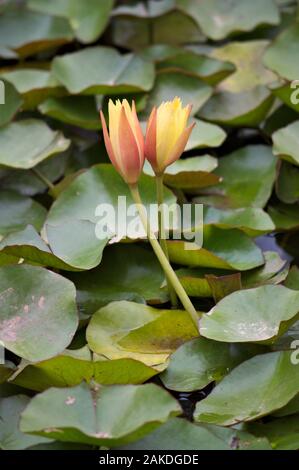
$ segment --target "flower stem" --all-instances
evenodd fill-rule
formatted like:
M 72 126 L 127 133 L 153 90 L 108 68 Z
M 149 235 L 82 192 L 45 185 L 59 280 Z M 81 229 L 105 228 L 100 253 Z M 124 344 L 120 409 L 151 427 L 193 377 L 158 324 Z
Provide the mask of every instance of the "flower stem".
M 158 212 L 159 234 L 159 241 L 162 249 L 164 253 L 168 260 L 169 260 L 168 250 L 165 231 L 164 212 L 164 206 L 163 208 L 164 199 L 163 174 L 159 175 L 156 175 L 157 201 L 158 203 Z M 170 281 L 167 276 L 167 285 L 171 303 L 173 308 L 178 306 L 177 296 L 175 290 L 172 285 Z
M 145 230 L 147 234 L 148 239 L 151 244 L 154 251 L 164 271 L 166 276 L 172 284 L 181 302 L 185 309 L 189 314 L 193 322 L 198 330 L 198 316 L 196 311 L 194 307 L 173 269 L 163 251 L 156 237 L 150 228 L 147 217 L 145 209 L 141 200 L 137 184 L 133 185 L 129 185 L 133 199 L 137 207 L 141 221 Z

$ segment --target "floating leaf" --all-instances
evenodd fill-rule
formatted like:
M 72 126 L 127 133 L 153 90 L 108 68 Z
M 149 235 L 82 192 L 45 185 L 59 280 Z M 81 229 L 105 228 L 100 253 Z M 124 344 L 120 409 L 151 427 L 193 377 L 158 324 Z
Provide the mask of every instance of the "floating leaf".
M 19 195 L 18 193 L 11 191 L 0 191 L 0 237 L 15 231 L 24 229 L 29 224 L 33 225 L 38 231 L 41 228 L 46 217 L 46 212 L 45 208 L 31 198 Z
M 230 154 L 218 160 L 218 166 L 214 173 L 222 178 L 222 182 L 213 189 L 213 196 L 209 197 L 196 199 L 196 202 L 205 202 L 220 208 L 256 207 L 261 208 L 265 206 L 271 194 L 276 175 L 276 159 L 273 155 L 269 147 L 260 145 L 251 145 L 237 150 Z
M 282 162 L 280 169 L 278 178 L 276 182 L 276 193 L 279 199 L 283 202 L 292 204 L 299 200 L 299 168 L 290 164 L 287 162 Z
M 22 450 L 40 443 L 52 442 L 49 439 L 37 436 L 32 436 L 22 433 L 19 429 L 19 423 L 20 415 L 31 400 L 24 394 L 0 399 L 0 450 Z
M 51 95 L 60 95 L 64 93 L 63 89 L 51 75 L 47 70 L 34 69 L 27 68 L 25 69 L 18 69 L 9 71 L 2 74 L 1 75 L 13 85 L 23 98 L 24 102 L 23 109 L 34 109 L 38 104 Z
M 127 446 L 123 447 L 123 450 L 195 450 L 246 450 L 260 449 L 272 450 L 267 440 L 263 437 L 257 438 L 250 434 L 232 429 L 220 428 L 219 426 L 194 424 L 184 419 L 178 418 L 170 418 L 167 422 L 147 436 L 142 439 Z
M 43 268 L 23 265 L 0 267 L 0 298 L 1 308 L 0 331 L 0 339 L 4 344 L 6 348 L 23 358 L 33 362 L 50 358 L 64 350 L 72 340 L 78 324 L 78 320 L 75 299 L 75 290 L 73 284 L 61 276 Z
M 237 92 L 223 91 L 217 91 L 200 111 L 200 117 L 207 120 L 220 124 L 235 126 L 256 127 L 264 120 L 272 106 L 274 98 L 268 89 L 260 85 L 249 90 L 236 93 Z
M 184 105 L 193 104 L 192 113 L 195 114 L 204 104 L 210 97 L 212 93 L 212 88 L 208 85 L 196 77 L 173 73 L 158 73 L 154 86 L 149 96 L 147 106 L 147 113 L 149 113 L 153 106 L 157 106 L 162 102 L 171 100 L 176 96 L 180 96 Z
M 237 270 L 245 270 L 253 268 L 260 265 L 264 262 L 261 251 L 245 234 L 238 230 L 224 230 L 211 226 L 206 226 L 203 235 L 204 244 L 202 248 L 194 243 L 186 242 L 179 240 L 167 242 L 170 258 L 172 262 L 189 266 L 194 266 L 211 267 L 220 269 Z
M 232 345 L 208 340 L 204 338 L 197 338 L 183 344 L 171 355 L 169 364 L 166 370 L 159 376 L 167 389 L 183 392 L 189 392 L 202 389 L 210 383 L 214 381 L 220 381 L 230 370 L 241 362 L 258 353 L 259 351 L 258 347 L 248 347 L 247 345 L 243 348 L 238 345 Z
M 267 438 L 270 442 L 272 446 L 275 450 L 298 450 L 299 446 L 299 415 L 298 414 L 289 417 L 271 421 L 267 423 L 255 423 L 248 425 L 248 429 L 254 434 L 259 437 L 263 436 Z
M 89 0 L 88 3 L 84 0 L 75 0 L 63 2 L 60 0 L 52 0 L 50 3 L 44 0 L 29 0 L 29 8 L 40 12 L 63 17 L 68 19 L 74 31 L 77 38 L 84 43 L 94 42 L 101 34 L 104 30 L 109 19 L 109 14 L 113 6 L 113 0 L 108 0 L 99 3 L 98 0 Z
M 165 310 L 157 309 L 144 305 L 125 301 L 120 302 L 113 302 L 97 311 L 92 317 L 87 329 L 87 339 L 89 346 L 93 351 L 110 359 L 131 358 L 138 360 L 150 366 L 162 363 L 166 361 L 170 353 L 185 341 L 197 336 L 198 334 L 194 325 L 185 311 L 181 310 Z
M 299 129 L 299 120 L 298 120 L 279 130 L 275 132 L 272 136 L 274 146 L 273 147 L 273 153 L 290 162 L 296 165 L 299 165 L 299 153 L 298 149 L 299 141 L 298 135 Z
M 161 267 L 152 251 L 145 248 L 143 246 L 132 244 L 125 245 L 121 244 L 106 248 L 100 266 L 86 273 L 82 276 L 79 274 L 70 274 L 68 277 L 73 281 L 76 286 L 77 292 L 77 300 L 81 311 L 87 314 L 92 314 L 101 307 L 115 300 L 129 300 L 139 302 L 161 303 L 167 300 L 167 293 L 161 287 L 165 277 Z
M 1 109 L 0 122 L 0 126 L 3 126 L 11 121 L 15 115 L 20 109 L 23 102 L 22 98 L 13 85 L 5 80 L 1 80 L 0 85 L 0 103 Z
M 226 133 L 219 126 L 205 122 L 195 118 L 192 118 L 192 122 L 196 124 L 192 132 L 185 149 L 187 151 L 191 150 L 195 148 L 216 147 L 220 146 L 224 141 L 226 137 Z
M 299 75 L 299 67 L 298 63 L 299 55 L 299 30 L 298 25 L 296 22 L 281 33 L 272 43 L 267 50 L 264 57 L 264 64 L 270 69 L 276 72 L 282 77 L 292 80 L 298 79 Z
M 94 97 L 84 96 L 66 96 L 68 97 L 56 98 L 50 98 L 44 101 L 39 107 L 39 111 L 43 114 L 64 122 L 87 129 L 99 129 L 101 126 L 98 112 L 96 107 L 96 103 Z
M 64 138 L 63 134 L 58 131 L 52 131 L 42 120 L 28 119 L 12 123 L 0 129 L 0 165 L 12 168 L 28 169 L 33 167 L 45 159 L 55 154 L 65 151 L 70 146 L 70 141 Z
M 20 427 L 23 432 L 38 434 L 66 442 L 76 442 L 97 445 L 114 446 L 128 443 L 144 436 L 166 421 L 170 417 L 180 413 L 180 408 L 176 400 L 164 390 L 154 384 L 138 385 L 126 385 L 104 386 L 95 391 L 92 390 L 84 383 L 76 387 L 61 389 L 52 388 L 34 397 L 22 415 Z M 151 406 L 147 406 L 150 401 Z
M 0 17 L 0 44 L 17 52 L 20 57 L 27 57 L 37 52 L 62 45 L 73 40 L 73 36 L 72 31 L 67 21 L 62 18 L 56 18 L 52 16 L 40 14 L 35 12 L 31 12 L 23 8 L 16 8 L 18 9 L 8 11 Z
M 176 5 L 181 8 L 192 17 L 196 20 L 205 35 L 214 40 L 218 40 L 226 38 L 230 33 L 245 31 L 243 32 L 251 31 L 259 25 L 269 24 L 274 25 L 279 24 L 279 14 L 276 4 L 271 0 L 263 0 L 262 4 L 259 0 L 253 0 L 249 2 L 246 0 L 202 0 L 196 4 L 191 0 L 176 0 Z
M 150 62 L 144 61 L 141 57 L 131 54 L 122 55 L 114 49 L 106 47 L 94 46 L 72 53 L 61 56 L 55 58 L 52 64 L 52 71 L 57 80 L 63 84 L 71 94 L 116 94 L 132 92 L 147 91 L 152 88 L 154 77 L 154 67 Z
M 208 397 L 197 404 L 194 416 L 195 421 L 228 426 L 236 424 L 245 421 L 251 421 L 268 414 L 282 407 L 297 394 L 299 386 L 299 368 L 292 364 L 289 351 L 275 352 L 256 356 L 243 363 L 237 367 L 216 386 Z M 269 394 L 269 388 L 276 392 Z
M 107 233 L 107 220 L 104 216 L 96 215 L 96 209 L 99 204 L 112 204 L 116 216 L 118 216 L 119 195 L 126 199 L 125 207 L 120 204 L 120 219 L 118 227 L 118 234 L 121 238 L 127 227 L 126 210 L 133 202 L 128 187 L 110 164 L 100 164 L 77 176 L 59 196 L 48 213 L 46 224 L 47 238 L 52 252 L 66 263 L 78 269 L 92 269 L 100 263 L 103 250 L 109 238 L 113 238 L 114 233 Z M 152 203 L 156 203 L 156 189 L 154 179 L 148 176 L 143 176 L 140 180 L 140 189 L 143 202 L 147 208 Z M 165 190 L 165 204 L 174 204 L 175 199 L 170 191 Z M 140 225 L 139 232 L 136 227 L 136 237 L 144 237 L 144 231 Z M 98 239 L 96 228 L 104 232 Z M 72 236 L 76 232 L 76 237 Z M 132 218 L 128 217 L 129 222 Z
M 125 384 L 129 383 L 133 384 L 142 383 L 158 373 L 159 370 L 147 366 L 141 362 L 132 359 L 100 360 L 92 360 L 90 351 L 86 347 L 78 351 L 66 350 L 62 354 L 51 359 L 33 364 L 29 364 L 24 367 L 21 363 L 20 371 L 15 374 L 14 384 L 37 391 L 42 391 L 54 386 L 57 387 L 66 387 L 80 384 L 83 380 L 87 382 L 95 381 L 102 384 Z
M 283 230 L 288 230 L 296 228 L 299 226 L 299 209 L 298 205 L 294 204 L 287 204 L 279 203 L 278 205 L 268 207 L 268 212 L 272 219 L 275 225 L 276 229 Z
M 290 322 L 294 323 L 299 310 L 299 293 L 282 286 L 265 285 L 253 289 L 238 291 L 231 294 L 223 299 L 206 314 L 203 315 L 200 321 L 200 331 L 202 336 L 219 341 L 230 342 L 235 342 L 264 341 L 275 337 L 283 332 Z

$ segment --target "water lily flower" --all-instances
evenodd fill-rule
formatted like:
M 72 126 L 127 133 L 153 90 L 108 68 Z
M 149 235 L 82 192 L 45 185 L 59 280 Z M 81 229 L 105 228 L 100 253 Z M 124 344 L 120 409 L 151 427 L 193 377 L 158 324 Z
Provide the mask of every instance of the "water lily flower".
M 166 167 L 170 165 L 180 157 L 184 150 L 195 123 L 187 127 L 187 123 L 192 107 L 193 106 L 189 105 L 183 108 L 180 98 L 176 97 L 173 101 L 163 102 L 158 108 L 154 107 L 148 121 L 145 142 L 145 156 L 150 163 L 154 171 L 158 175 L 163 174 Z
M 138 180 L 144 164 L 144 139 L 138 119 L 134 101 L 131 108 L 127 100 L 117 100 L 114 104 L 112 100 L 109 100 L 108 108 L 109 116 L 109 134 L 102 110 L 100 113 L 102 124 L 105 144 L 107 152 L 112 163 L 116 169 L 120 174 L 126 183 L 131 184 L 136 184 Z

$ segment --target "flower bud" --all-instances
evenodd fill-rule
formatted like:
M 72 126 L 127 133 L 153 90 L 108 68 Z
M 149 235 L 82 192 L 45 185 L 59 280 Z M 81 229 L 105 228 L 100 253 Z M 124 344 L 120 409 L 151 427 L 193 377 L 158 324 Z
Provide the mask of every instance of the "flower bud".
M 183 152 L 195 123 L 186 128 L 191 109 L 191 104 L 183 108 L 180 98 L 176 97 L 172 102 L 163 102 L 159 107 L 152 110 L 150 117 L 148 121 L 145 142 L 145 156 L 150 163 L 153 169 L 156 174 L 162 174 L 167 166 L 171 164 L 179 158 Z
M 118 100 L 114 104 L 112 100 L 109 100 L 108 108 L 109 116 L 109 134 L 108 132 L 104 116 L 102 112 L 100 112 L 106 149 L 109 157 L 113 165 L 120 174 L 127 184 L 135 184 L 138 180 L 144 164 L 144 140 L 139 121 L 138 120 L 134 101 L 131 108 L 127 100 L 122 101 Z

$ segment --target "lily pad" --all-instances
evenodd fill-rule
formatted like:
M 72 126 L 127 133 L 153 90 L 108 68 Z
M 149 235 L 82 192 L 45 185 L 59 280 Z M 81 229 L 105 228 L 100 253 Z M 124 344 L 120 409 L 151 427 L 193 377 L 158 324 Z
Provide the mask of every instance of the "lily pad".
M 114 446 L 131 442 L 144 436 L 166 421 L 169 417 L 178 415 L 181 410 L 176 400 L 164 390 L 154 384 L 138 385 L 121 385 L 97 387 L 97 390 L 92 390 L 84 383 L 76 387 L 61 389 L 51 388 L 33 398 L 22 415 L 20 426 L 22 432 L 31 433 L 57 439 L 66 442 L 76 442 L 97 445 Z M 85 409 L 82 414 L 82 405 Z M 151 406 L 147 406 L 150 400 Z
M 261 437 L 259 438 L 245 432 L 231 429 L 222 428 L 218 426 L 194 424 L 184 419 L 178 418 L 171 418 L 164 424 L 147 436 L 142 439 L 127 446 L 123 447 L 123 450 L 208 450 L 246 450 L 260 449 L 272 450 L 266 438 Z
M 76 286 L 77 292 L 77 300 L 81 311 L 86 314 L 92 314 L 101 307 L 113 301 L 120 300 L 129 300 L 144 303 L 146 301 L 152 304 L 164 302 L 168 299 L 167 291 L 160 289 L 165 277 L 160 265 L 152 251 L 140 245 L 132 244 L 121 244 L 108 247 L 105 250 L 101 264 L 96 268 L 87 272 L 82 276 L 79 274 L 69 274 L 68 277 L 73 281 Z
M 0 122 L 0 126 L 3 126 L 9 123 L 20 109 L 23 103 L 22 97 L 11 83 L 5 80 L 1 80 L 0 85 L 0 103 L 1 109 Z
M 299 170 L 298 166 L 291 165 L 287 162 L 282 162 L 280 169 L 278 178 L 276 182 L 276 193 L 279 199 L 284 203 L 291 204 L 299 201 Z
M 77 38 L 84 43 L 94 42 L 101 34 L 104 30 L 108 22 L 110 13 L 113 6 L 113 0 L 105 0 L 105 2 L 98 2 L 98 0 L 90 0 L 87 2 L 84 0 L 75 0 L 63 2 L 60 0 L 53 0 L 50 2 L 43 0 L 29 0 L 29 8 L 36 11 L 62 17 L 68 19 L 73 30 Z
M 0 267 L 0 301 L 1 305 L 0 338 L 6 348 L 23 358 L 33 362 L 47 359 L 56 355 L 65 349 L 72 340 L 78 325 L 78 319 L 75 300 L 75 289 L 72 283 L 61 276 L 43 268 L 23 265 Z
M 0 450 L 22 450 L 38 444 L 51 442 L 51 440 L 43 437 L 36 436 L 32 436 L 22 433 L 19 429 L 19 423 L 20 415 L 30 401 L 29 397 L 22 395 L 18 395 L 0 399 Z
M 299 129 L 299 121 L 295 121 L 287 126 L 275 132 L 272 136 L 274 146 L 273 147 L 273 153 L 295 165 L 299 165 L 299 153 L 298 149 L 299 141 L 298 135 Z
M 26 57 L 38 52 L 62 45 L 73 40 L 73 33 L 66 19 L 53 17 L 54 16 L 40 14 L 36 12 L 31 12 L 23 8 L 16 8 L 5 12 L 0 18 L 0 44 L 17 52 L 20 57 Z
M 271 421 L 268 423 L 255 423 L 248 425 L 248 430 L 258 437 L 262 436 L 267 438 L 270 442 L 272 447 L 276 450 L 298 450 L 299 446 L 299 415 L 297 414 L 289 417 Z
M 86 346 L 79 351 L 67 350 L 61 354 L 51 359 L 33 364 L 23 365 L 18 366 L 20 370 L 15 373 L 13 383 L 25 388 L 37 391 L 42 391 L 54 386 L 57 387 L 66 387 L 78 385 L 83 381 L 90 383 L 92 381 L 106 385 L 115 384 L 136 384 L 145 382 L 153 376 L 158 374 L 159 370 L 132 359 L 100 360 L 93 359 L 90 352 Z
M 268 207 L 268 212 L 272 219 L 275 225 L 276 229 L 283 230 L 290 230 L 299 227 L 299 208 L 297 204 L 287 204 L 279 203 L 279 204 Z
M 256 356 L 244 362 L 237 367 L 216 386 L 208 397 L 197 404 L 194 416 L 195 421 L 210 423 L 227 426 L 233 425 L 242 422 L 252 421 L 264 416 L 284 406 L 297 394 L 299 385 L 299 368 L 291 363 L 290 351 L 284 351 L 282 352 L 274 352 Z M 269 393 L 269 388 L 276 391 L 274 393 Z
M 33 225 L 38 230 L 40 230 L 46 217 L 46 209 L 34 200 L 28 197 L 22 196 L 15 192 L 11 191 L 0 191 L 0 237 L 15 231 L 23 229 L 29 224 Z
M 231 342 L 240 342 L 263 341 L 275 338 L 279 334 L 283 333 L 285 328 L 296 321 L 299 310 L 299 293 L 283 286 L 265 285 L 256 288 L 234 292 L 222 300 L 206 314 L 204 314 L 200 320 L 199 328 L 202 336 L 218 341 Z
M 273 155 L 269 147 L 260 145 L 251 145 L 237 150 L 230 154 L 218 160 L 218 166 L 214 173 L 222 178 L 222 182 L 213 189 L 213 196 L 209 197 L 195 199 L 196 202 L 204 202 L 220 208 L 230 208 L 253 207 L 263 208 L 266 204 L 271 194 L 276 175 L 276 166 L 277 160 Z
M 61 132 L 50 129 L 44 121 L 33 119 L 28 119 L 12 123 L 0 129 L 0 165 L 12 168 L 25 169 L 32 168 L 45 159 L 55 154 L 65 151 L 70 146 L 70 141 L 65 138 Z
M 180 310 L 167 310 L 155 309 L 145 305 L 124 301 L 119 302 L 113 302 L 97 311 L 92 317 L 86 332 L 88 344 L 91 350 L 110 359 L 131 358 L 138 360 L 150 366 L 164 363 L 173 351 L 184 342 L 197 336 L 198 333 L 187 312 Z
M 238 32 L 246 32 L 251 31 L 258 26 L 267 24 L 274 25 L 279 24 L 279 12 L 277 7 L 272 0 L 263 0 L 262 4 L 259 0 L 253 0 L 249 2 L 246 0 L 203 0 L 196 4 L 191 0 L 176 0 L 176 5 L 181 8 L 196 20 L 205 35 L 214 40 L 218 40 L 226 38 L 230 34 Z
M 223 143 L 226 138 L 226 134 L 221 127 L 195 118 L 193 118 L 193 122 L 196 124 L 192 132 L 185 149 L 187 151 L 197 148 L 214 147 L 219 147 Z
M 52 67 L 52 71 L 57 80 L 63 84 L 71 94 L 116 94 L 132 92 L 148 91 L 152 88 L 154 77 L 154 68 L 152 64 L 133 54 L 128 54 L 122 55 L 114 49 L 107 47 L 93 46 L 80 51 L 57 57 L 53 60 Z
M 51 117 L 63 122 L 78 126 L 87 129 L 99 129 L 101 126 L 95 99 L 91 96 L 66 96 L 68 97 L 54 98 L 50 98 L 44 101 L 39 107 L 39 111 L 43 114 Z
M 162 72 L 157 75 L 153 89 L 149 95 L 146 111 L 147 115 L 153 107 L 157 106 L 162 102 L 171 100 L 176 96 L 180 96 L 184 105 L 193 104 L 192 110 L 192 114 L 196 114 L 197 112 L 212 95 L 212 88 L 204 82 L 196 77 L 179 74 L 171 72 L 167 73 Z
M 63 89 L 51 75 L 49 71 L 45 70 L 27 68 L 25 69 L 18 69 L 5 72 L 0 75 L 13 85 L 21 96 L 24 101 L 23 109 L 33 109 L 41 102 L 49 96 L 54 95 L 60 95 L 64 93 Z
M 290 80 L 296 80 L 299 76 L 299 46 L 299 29 L 296 21 L 294 24 L 280 33 L 272 43 L 267 50 L 264 57 L 264 64 L 270 69 L 276 72 L 280 76 Z
M 223 230 L 213 226 L 205 226 L 203 235 L 204 245 L 201 247 L 195 243 L 186 242 L 179 240 L 173 241 L 169 240 L 167 243 L 171 261 L 178 264 L 193 267 L 198 266 L 241 271 L 251 269 L 261 265 L 264 261 L 261 251 L 252 240 L 239 230 Z
M 68 264 L 79 269 L 92 269 L 100 263 L 103 250 L 109 239 L 115 237 L 115 232 L 107 230 L 107 220 L 104 216 L 96 215 L 96 209 L 99 204 L 112 205 L 117 217 L 118 209 L 119 195 L 126 197 L 126 207 L 120 206 L 120 215 L 121 219 L 116 231 L 121 239 L 127 228 L 126 210 L 133 202 L 128 187 L 110 164 L 98 164 L 76 177 L 59 196 L 49 211 L 45 227 L 50 248 L 54 254 Z M 140 178 L 140 191 L 143 202 L 147 208 L 152 203 L 156 203 L 156 189 L 154 179 L 145 175 Z M 165 190 L 165 204 L 171 204 L 175 202 L 175 198 L 169 190 Z M 141 224 L 137 225 L 135 237 L 139 238 L 145 236 Z M 103 237 L 97 238 L 97 228 L 104 231 Z M 128 217 L 129 221 L 135 220 L 135 217 Z M 140 218 L 136 215 L 138 222 Z
M 183 392 L 189 392 L 199 390 L 203 388 L 213 381 L 220 381 L 234 367 L 245 360 L 259 352 L 259 348 L 254 346 L 250 348 L 247 345 L 243 348 L 238 345 L 233 345 L 212 341 L 202 338 L 197 338 L 185 343 L 181 346 L 171 355 L 168 367 L 160 376 L 163 383 L 167 389 Z

